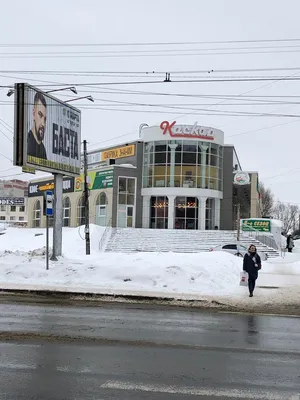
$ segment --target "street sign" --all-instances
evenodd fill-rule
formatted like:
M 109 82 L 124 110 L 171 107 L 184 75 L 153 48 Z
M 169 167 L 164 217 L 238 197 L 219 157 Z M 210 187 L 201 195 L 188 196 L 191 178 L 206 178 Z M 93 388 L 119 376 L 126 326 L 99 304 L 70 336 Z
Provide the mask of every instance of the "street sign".
M 53 192 L 51 191 L 47 191 L 46 194 L 46 216 L 53 216 Z

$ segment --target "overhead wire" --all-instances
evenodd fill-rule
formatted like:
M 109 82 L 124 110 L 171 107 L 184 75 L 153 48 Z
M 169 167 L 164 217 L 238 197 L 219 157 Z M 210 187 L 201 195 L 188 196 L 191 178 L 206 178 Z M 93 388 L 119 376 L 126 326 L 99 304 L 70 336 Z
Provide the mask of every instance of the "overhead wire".
M 192 57 L 216 56 L 237 55 L 241 56 L 257 54 L 276 54 L 299 53 L 300 49 L 283 50 L 279 50 L 273 49 L 275 50 L 251 51 L 230 51 L 198 53 L 165 53 L 167 52 L 148 54 L 149 53 L 126 54 L 84 54 L 80 53 L 72 55 L 68 54 L 51 54 L 45 55 L 41 54 L 31 55 L 26 53 L 22 54 L 13 54 L 5 55 L 1 54 L 1 59 L 53 59 L 51 58 L 60 59 L 74 59 L 83 58 L 87 59 L 98 58 L 125 58 L 154 57 Z
M 0 47 L 26 47 L 24 48 L 33 47 L 89 47 L 112 46 L 147 46 L 182 45 L 205 44 L 222 44 L 245 43 L 273 43 L 296 42 L 300 42 L 300 38 L 279 38 L 275 39 L 273 38 L 271 39 L 259 39 L 237 40 L 206 41 L 196 41 L 156 42 L 118 42 L 86 43 L 23 43 L 0 43 Z

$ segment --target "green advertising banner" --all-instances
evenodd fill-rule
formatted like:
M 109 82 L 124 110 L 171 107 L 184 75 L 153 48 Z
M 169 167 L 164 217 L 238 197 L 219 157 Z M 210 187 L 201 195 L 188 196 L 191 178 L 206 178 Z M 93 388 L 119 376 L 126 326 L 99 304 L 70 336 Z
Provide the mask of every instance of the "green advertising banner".
M 108 169 L 110 170 L 96 171 L 88 171 L 88 188 L 91 190 L 104 189 L 113 187 L 113 176 L 114 170 L 112 169 Z M 75 178 L 75 192 L 82 191 L 83 191 L 84 180 L 84 176 L 82 173 L 80 176 Z
M 264 232 L 270 232 L 271 230 L 271 221 L 269 220 L 265 220 L 257 219 L 259 220 L 253 219 L 249 220 L 247 219 L 243 219 L 242 222 L 242 230 L 245 231 L 250 231 L 254 230 Z

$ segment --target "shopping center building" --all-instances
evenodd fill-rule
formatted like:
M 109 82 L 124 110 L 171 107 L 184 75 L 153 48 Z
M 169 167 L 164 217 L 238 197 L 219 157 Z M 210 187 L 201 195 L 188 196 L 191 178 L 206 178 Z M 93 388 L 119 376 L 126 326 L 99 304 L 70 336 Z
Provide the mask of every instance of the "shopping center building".
M 233 145 L 224 145 L 224 134 L 221 130 L 197 125 L 181 125 L 164 121 L 159 126 L 141 125 L 138 140 L 112 147 L 99 149 L 88 153 L 90 222 L 103 226 L 110 225 L 114 227 L 138 227 L 160 229 L 234 229 L 236 225 L 236 214 L 237 204 L 240 204 L 241 218 L 260 217 L 258 173 L 253 171 L 250 175 L 250 183 L 243 186 L 234 186 L 234 174 L 242 169 Z M 78 226 L 84 224 L 83 175 L 75 178 L 65 177 L 63 208 L 64 226 Z M 45 227 L 44 204 L 45 191 L 54 187 L 52 179 L 31 181 L 28 190 L 28 218 L 30 227 Z

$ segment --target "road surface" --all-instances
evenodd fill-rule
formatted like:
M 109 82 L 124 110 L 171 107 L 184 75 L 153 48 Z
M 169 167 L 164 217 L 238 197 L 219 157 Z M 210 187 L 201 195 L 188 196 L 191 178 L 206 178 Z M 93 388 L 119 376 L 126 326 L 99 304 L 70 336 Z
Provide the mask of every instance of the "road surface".
M 143 400 L 223 399 L 292 400 L 300 399 L 300 319 L 279 317 L 224 314 L 220 313 L 213 314 L 184 310 L 132 306 L 104 305 L 97 307 L 84 307 L 12 304 L 7 303 L 0 306 L 0 399 L 9 400 L 99 400 L 106 399 Z

